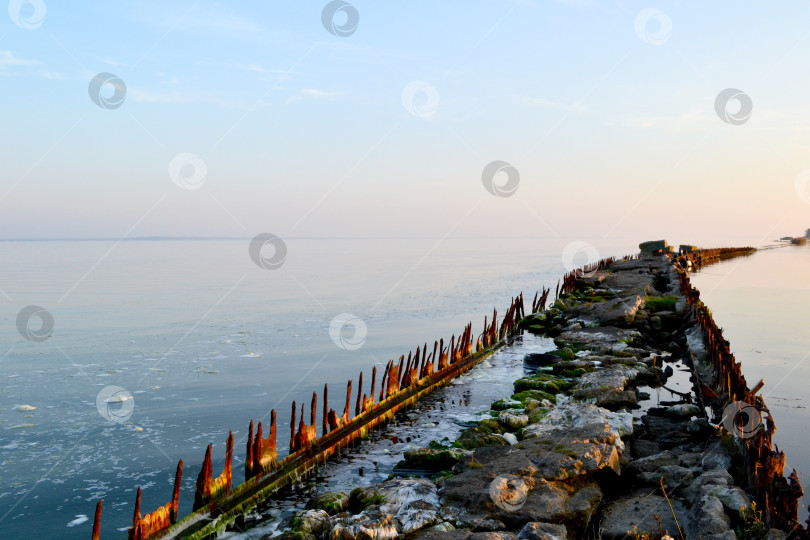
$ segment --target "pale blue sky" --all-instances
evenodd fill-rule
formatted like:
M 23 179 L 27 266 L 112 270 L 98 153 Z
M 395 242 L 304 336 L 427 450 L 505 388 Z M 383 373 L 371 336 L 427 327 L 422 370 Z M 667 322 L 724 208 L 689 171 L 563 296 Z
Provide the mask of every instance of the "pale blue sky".
M 267 231 L 280 236 L 577 236 L 593 242 L 607 236 L 662 238 L 697 242 L 728 238 L 768 239 L 810 228 L 810 207 L 795 189 L 797 176 L 810 167 L 808 3 L 603 1 L 353 2 L 360 19 L 354 34 L 334 37 L 320 23 L 325 2 L 70 2 L 44 1 L 47 11 L 41 25 L 27 30 L 0 11 L 0 103 L 3 125 L 0 146 L 0 237 L 245 236 Z M 493 160 L 507 161 L 520 172 L 520 187 L 512 197 L 498 199 L 482 188 L 481 169 Z M 122 107 L 108 110 L 96 106 L 88 95 L 88 82 L 99 72 L 111 72 L 125 81 L 127 92 Z M 742 126 L 724 123 L 714 111 L 715 96 L 726 88 L 738 88 L 751 97 L 754 112 Z M 168 169 L 173 156 L 186 151 L 203 160 L 207 173 L 198 190 L 185 190 L 172 182 Z M 438 105 L 424 110 L 427 93 L 417 93 L 417 104 L 403 103 L 403 90 L 414 81 L 424 81 Z M 640 33 L 636 31 L 640 14 L 650 7 L 661 11 Z M 22 6 L 22 24 L 37 25 L 33 3 Z M 661 34 L 658 21 L 671 22 L 671 31 Z

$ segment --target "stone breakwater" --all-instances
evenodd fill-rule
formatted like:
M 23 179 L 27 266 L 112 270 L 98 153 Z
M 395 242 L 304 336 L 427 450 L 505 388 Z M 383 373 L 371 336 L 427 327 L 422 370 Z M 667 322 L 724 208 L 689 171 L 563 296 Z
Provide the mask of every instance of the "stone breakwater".
M 307 509 L 285 519 L 280 538 L 300 540 L 410 537 L 424 539 L 702 538 L 711 539 L 808 537 L 798 520 L 798 499 L 803 495 L 796 474 L 784 478 L 784 454 L 770 446 L 774 425 L 761 398 L 756 395 L 762 384 L 749 391 L 729 348 L 689 280 L 686 269 L 713 259 L 734 256 L 734 252 L 670 252 L 634 259 L 604 262 L 565 276 L 553 305 L 520 320 L 522 330 L 553 337 L 557 349 L 547 354 L 530 354 L 524 359 L 528 374 L 514 382 L 514 395 L 493 403 L 490 417 L 468 428 L 457 439 L 406 452 L 401 471 L 422 471 L 421 477 L 397 477 L 350 492 L 325 492 L 310 500 Z

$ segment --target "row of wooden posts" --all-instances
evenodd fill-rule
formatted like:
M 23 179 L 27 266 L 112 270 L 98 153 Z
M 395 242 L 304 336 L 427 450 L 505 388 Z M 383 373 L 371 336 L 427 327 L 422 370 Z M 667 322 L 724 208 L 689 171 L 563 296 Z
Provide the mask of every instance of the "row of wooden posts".
M 798 520 L 798 504 L 803 492 L 796 469 L 785 479 L 784 472 L 787 456 L 771 442 L 776 427 L 762 397 L 756 393 L 762 388 L 762 382 L 750 390 L 742 371 L 741 364 L 736 360 L 722 331 L 716 324 L 711 313 L 701 300 L 699 291 L 692 286 L 687 271 L 678 264 L 681 290 L 687 300 L 694 318 L 701 327 L 709 359 L 713 368 L 715 388 L 720 395 L 722 404 L 737 402 L 746 403 L 767 414 L 764 426 L 739 439 L 742 449 L 748 484 L 763 511 L 770 526 L 794 532 L 805 532 Z M 705 254 L 702 259 L 703 264 L 712 259 L 718 260 L 732 256 L 734 249 L 723 249 L 717 253 Z M 746 255 L 749 248 L 736 249 L 738 255 Z
M 473 336 L 472 323 L 468 324 L 457 338 L 454 334 L 446 346 L 443 339 L 435 342 L 429 353 L 427 343 L 397 360 L 388 362 L 380 380 L 380 392 L 376 394 L 377 366 L 373 368 L 369 393 L 363 393 L 363 372 L 359 376 L 353 416 L 350 409 L 353 383 L 349 379 L 342 414 L 328 407 L 328 386 L 324 384 L 321 434 L 318 438 L 316 418 L 318 395 L 314 392 L 311 400 L 309 423 L 305 419 L 304 403 L 298 407 L 296 401 L 292 402 L 290 428 L 289 455 L 283 460 L 278 460 L 276 412 L 271 409 L 268 436 L 264 435 L 262 422 L 258 422 L 254 430 L 254 421 L 250 420 L 244 465 L 245 481 L 273 473 L 288 460 L 308 451 L 361 415 L 375 413 L 377 407 L 412 387 L 435 379 L 437 388 L 451 372 L 454 364 L 487 350 L 518 331 L 518 322 L 525 317 L 523 294 L 511 299 L 509 308 L 499 324 L 497 310 L 493 311 L 491 319 L 485 316 L 483 332 L 477 336 Z M 213 479 L 212 460 L 212 444 L 208 445 L 195 488 L 193 512 L 202 509 L 231 493 L 233 482 L 232 468 L 234 437 L 231 431 L 226 441 L 226 457 L 223 472 Z M 181 479 L 184 461 L 180 460 L 176 470 L 173 494 L 170 501 L 151 513 L 141 515 L 141 487 L 138 487 L 132 526 L 128 531 L 129 540 L 145 540 L 157 536 L 177 521 Z M 544 311 L 550 290 L 544 289 L 532 301 L 532 312 Z M 99 500 L 96 507 L 92 536 L 93 540 L 99 540 L 101 516 L 103 503 Z M 345 439 L 334 444 L 339 448 L 348 446 L 357 438 L 357 434 L 352 434 Z

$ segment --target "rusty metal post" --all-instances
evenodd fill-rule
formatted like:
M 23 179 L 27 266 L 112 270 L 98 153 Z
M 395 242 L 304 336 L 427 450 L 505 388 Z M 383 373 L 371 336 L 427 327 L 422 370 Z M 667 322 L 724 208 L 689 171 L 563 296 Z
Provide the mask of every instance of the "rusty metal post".
M 97 504 L 95 512 L 93 527 L 92 532 L 92 540 L 99 540 L 100 530 L 100 526 L 102 506 L 102 499 L 100 499 Z

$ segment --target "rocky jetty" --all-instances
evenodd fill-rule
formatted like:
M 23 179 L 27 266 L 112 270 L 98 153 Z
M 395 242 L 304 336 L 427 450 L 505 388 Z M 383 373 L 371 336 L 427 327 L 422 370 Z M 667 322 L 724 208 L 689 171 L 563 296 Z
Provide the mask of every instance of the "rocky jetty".
M 622 538 L 786 538 L 788 533 L 771 528 L 747 492 L 741 445 L 722 425 L 717 407 L 723 402 L 712 389 L 715 383 L 705 338 L 683 294 L 676 257 L 664 240 L 642 244 L 642 258 L 612 262 L 602 269 L 575 273 L 551 308 L 525 317 L 520 324 L 525 331 L 553 337 L 557 349 L 541 355 L 527 355 L 525 364 L 530 373 L 514 382 L 514 395 L 492 403 L 491 417 L 465 430 L 455 442 L 406 452 L 403 470 L 425 472 L 421 477 L 393 477 L 385 482 L 347 492 L 324 493 L 311 500 L 307 509 L 287 519 L 279 531 L 284 539 L 384 539 L 405 536 L 427 540 Z M 680 246 L 681 255 L 694 252 L 693 246 Z

